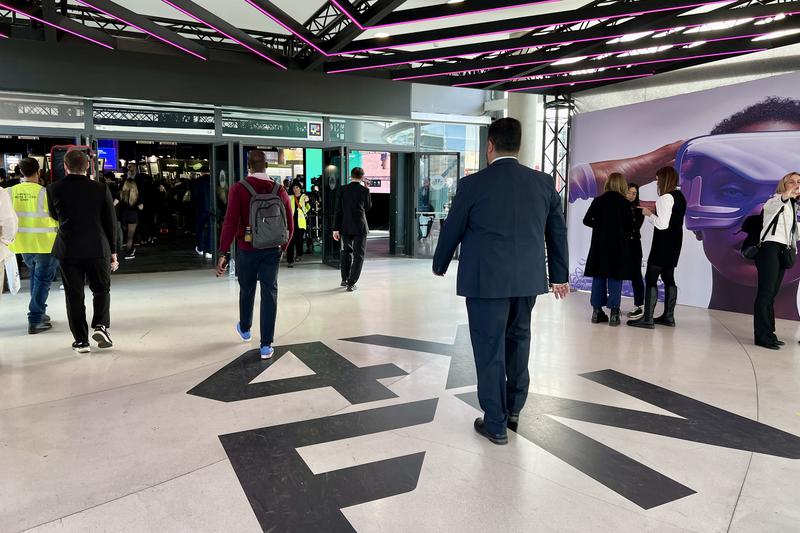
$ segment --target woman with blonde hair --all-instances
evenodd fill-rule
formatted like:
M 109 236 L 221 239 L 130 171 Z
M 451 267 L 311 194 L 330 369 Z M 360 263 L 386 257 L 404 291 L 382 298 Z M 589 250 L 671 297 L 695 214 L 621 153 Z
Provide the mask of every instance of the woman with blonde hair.
M 582 223 L 592 229 L 592 238 L 584 274 L 593 278 L 592 287 L 591 304 L 593 308 L 592 323 L 597 324 L 607 322 L 613 327 L 620 326 L 620 308 L 623 280 L 631 277 L 631 265 L 629 240 L 633 231 L 634 220 L 629 201 L 626 196 L 629 185 L 621 173 L 611 173 L 605 185 L 605 193 L 593 200 Z M 603 307 L 608 307 L 611 312 L 610 319 L 604 312 Z
M 765 226 L 762 231 L 758 254 L 755 259 L 758 276 L 757 294 L 754 306 L 754 335 L 755 345 L 776 351 L 785 343 L 778 339 L 775 333 L 775 323 L 774 302 L 782 283 L 785 271 L 794 265 L 797 251 L 797 199 L 800 194 L 800 174 L 793 171 L 782 178 L 774 195 L 763 206 L 763 219 Z
M 679 187 L 679 175 L 673 167 L 662 167 L 656 174 L 659 198 L 656 203 L 656 213 L 647 208 L 642 208 L 643 214 L 655 227 L 645 278 L 645 303 L 644 314 L 640 319 L 628 321 L 629 326 L 654 330 L 656 324 L 675 327 L 674 311 L 677 303 L 677 288 L 674 275 L 679 260 L 682 247 L 684 226 L 687 202 Z M 658 277 L 662 279 L 665 289 L 664 311 L 661 317 L 654 319 L 654 312 L 658 297 Z
M 120 223 L 125 226 L 126 238 L 126 248 L 125 259 L 133 259 L 135 256 L 134 239 L 139 220 L 139 213 L 144 207 L 140 198 L 138 186 L 135 179 L 128 177 L 125 180 L 120 192 L 118 201 L 120 212 Z

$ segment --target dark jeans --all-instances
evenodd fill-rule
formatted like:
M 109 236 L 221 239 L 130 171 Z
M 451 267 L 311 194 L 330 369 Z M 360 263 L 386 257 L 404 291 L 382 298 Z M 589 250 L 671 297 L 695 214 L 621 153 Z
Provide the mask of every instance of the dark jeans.
M 341 270 L 341 276 L 343 281 L 350 285 L 355 285 L 358 281 L 360 277 L 366 252 L 367 242 L 367 235 L 342 235 Z
M 42 322 L 44 314 L 46 314 L 47 302 L 52 281 L 54 280 L 58 266 L 58 260 L 50 254 L 45 254 L 41 253 L 31 254 L 26 253 L 22 255 L 24 262 L 30 270 L 31 290 L 31 297 L 29 305 L 28 319 L 29 325 L 36 325 Z
M 595 277 L 592 282 L 591 303 L 592 307 L 597 308 L 607 307 L 611 309 L 619 309 L 621 302 L 621 298 L 623 281 L 615 279 Z
M 282 253 L 279 248 L 265 250 L 251 251 L 239 250 L 237 255 L 236 268 L 240 291 L 239 305 L 240 319 L 240 326 L 243 331 L 250 331 L 253 321 L 253 313 L 257 283 L 260 283 L 261 289 L 260 324 L 261 346 L 271 346 L 274 340 L 274 335 L 277 312 L 278 286 L 277 281 L 279 266 Z
M 478 378 L 478 397 L 481 408 L 484 412 L 484 420 L 487 431 L 494 434 L 505 434 L 508 414 L 519 414 L 526 402 L 530 380 L 528 368 L 531 336 L 531 314 L 536 300 L 536 296 L 526 297 L 493 299 L 471 298 L 466 299 L 471 339 Z
M 305 230 L 300 228 L 295 228 L 292 238 L 287 249 L 287 260 L 289 264 L 294 263 L 295 259 L 301 257 L 303 254 L 303 243 Z
M 772 343 L 778 340 L 775 334 L 775 324 L 774 301 L 780 289 L 786 270 L 780 266 L 779 255 L 783 244 L 772 242 L 765 242 L 761 246 L 756 259 L 758 282 L 756 299 L 754 305 L 754 338 L 756 343 Z
M 86 311 L 84 303 L 84 284 L 87 279 L 93 295 L 93 318 L 91 324 L 92 328 L 102 325 L 110 328 L 110 287 L 111 283 L 110 258 L 99 258 L 95 259 L 70 259 L 61 261 L 61 268 L 66 300 L 67 313 L 70 329 L 76 342 L 88 342 L 88 329 L 86 321 Z
M 213 213 L 196 213 L 196 247 L 200 252 L 209 253 L 213 253 L 213 238 L 212 233 L 214 230 L 213 217 Z

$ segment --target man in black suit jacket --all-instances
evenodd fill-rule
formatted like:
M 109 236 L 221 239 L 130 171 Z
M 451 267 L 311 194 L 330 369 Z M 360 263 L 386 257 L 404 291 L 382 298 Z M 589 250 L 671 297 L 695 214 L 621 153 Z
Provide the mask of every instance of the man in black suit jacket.
M 116 220 L 112 196 L 107 186 L 92 180 L 86 175 L 90 162 L 89 158 L 83 151 L 71 150 L 65 156 L 64 164 L 67 176 L 48 187 L 49 213 L 60 223 L 52 254 L 60 260 L 66 299 L 68 320 L 74 338 L 73 349 L 80 354 L 90 352 L 84 302 L 84 280 L 88 278 L 90 288 L 93 294 L 94 314 L 92 322 L 93 338 L 101 349 L 113 346 L 108 330 L 110 326 L 110 273 L 118 268 L 116 234 Z
M 530 380 L 528 369 L 531 334 L 531 315 L 537 296 L 549 292 L 545 262 L 549 267 L 549 281 L 557 298 L 565 298 L 569 291 L 568 270 L 567 232 L 562 210 L 562 202 L 549 175 L 529 169 L 518 162 L 517 157 L 521 144 L 521 126 L 518 120 L 506 118 L 494 122 L 489 129 L 488 154 L 489 168 L 459 180 L 457 192 L 439 238 L 433 262 L 433 274 L 444 276 L 457 248 L 461 244 L 457 283 L 457 294 L 466 297 L 471 339 L 477 371 L 479 401 L 485 417 L 475 420 L 475 430 L 495 444 L 507 444 L 507 426 L 515 431 L 520 412 L 526 400 Z
M 359 167 L 354 167 L 351 172 L 351 183 L 342 187 L 338 195 L 335 215 L 333 237 L 336 241 L 342 241 L 341 273 L 342 279 L 341 287 L 347 287 L 348 292 L 353 292 L 360 276 L 366 252 L 368 229 L 366 213 L 371 207 L 371 197 L 368 187 L 363 183 L 364 171 Z

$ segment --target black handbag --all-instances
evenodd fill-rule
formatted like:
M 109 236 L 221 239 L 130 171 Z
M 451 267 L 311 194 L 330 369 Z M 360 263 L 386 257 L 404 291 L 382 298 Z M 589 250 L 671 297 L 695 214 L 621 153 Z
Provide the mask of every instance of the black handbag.
M 779 256 L 779 261 L 781 268 L 786 269 L 791 269 L 795 265 L 796 259 L 796 253 L 795 249 L 791 245 L 781 249 Z
M 763 211 L 761 214 L 747 217 L 740 231 L 747 233 L 747 237 L 741 248 L 741 253 L 744 258 L 751 260 L 755 260 L 759 252 L 760 248 L 767 236 L 771 231 L 773 235 L 776 233 L 778 222 L 785 207 L 782 207 L 767 226 L 762 229 L 763 219 Z

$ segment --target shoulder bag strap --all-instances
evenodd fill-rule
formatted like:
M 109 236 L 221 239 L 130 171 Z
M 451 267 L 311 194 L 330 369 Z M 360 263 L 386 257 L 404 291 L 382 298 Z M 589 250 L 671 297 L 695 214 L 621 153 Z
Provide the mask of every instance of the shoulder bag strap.
M 785 208 L 783 205 L 773 218 L 768 226 L 764 230 L 759 243 L 763 243 L 771 229 L 771 234 L 774 236 L 776 233 L 779 219 L 783 212 Z

